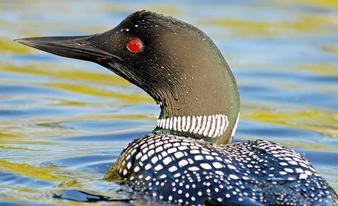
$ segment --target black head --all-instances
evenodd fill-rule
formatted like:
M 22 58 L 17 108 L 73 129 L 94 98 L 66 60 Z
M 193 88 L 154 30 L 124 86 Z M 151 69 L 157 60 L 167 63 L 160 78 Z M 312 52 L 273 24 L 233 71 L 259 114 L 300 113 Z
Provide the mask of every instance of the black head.
M 120 76 L 145 90 L 161 107 L 161 111 L 158 126 L 155 132 L 162 132 L 215 140 L 226 143 L 233 132 L 239 113 L 239 97 L 235 80 L 226 62 L 219 51 L 209 37 L 195 27 L 186 23 L 173 18 L 146 11 L 134 12 L 113 29 L 103 33 L 88 36 L 68 37 L 48 37 L 19 39 L 18 42 L 51 53 L 62 56 L 95 62 L 106 67 Z M 203 124 L 206 129 L 209 118 L 209 131 L 213 125 L 226 123 L 227 128 L 210 136 L 212 132 L 202 131 Z M 226 119 L 216 116 L 219 114 L 226 115 Z M 199 128 L 193 129 L 193 120 L 196 128 L 200 122 Z M 201 121 L 196 117 L 202 117 Z

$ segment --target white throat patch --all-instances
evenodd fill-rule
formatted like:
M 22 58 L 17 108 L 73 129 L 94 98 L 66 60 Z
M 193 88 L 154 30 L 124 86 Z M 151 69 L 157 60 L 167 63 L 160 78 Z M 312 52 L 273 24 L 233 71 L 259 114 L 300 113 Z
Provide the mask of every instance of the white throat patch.
M 214 115 L 192 116 L 182 116 L 160 119 L 157 120 L 157 125 L 159 128 L 177 131 L 182 132 L 187 132 L 191 133 L 205 136 L 210 137 L 216 137 L 221 135 L 225 132 L 227 128 L 229 123 L 227 115 L 219 114 Z

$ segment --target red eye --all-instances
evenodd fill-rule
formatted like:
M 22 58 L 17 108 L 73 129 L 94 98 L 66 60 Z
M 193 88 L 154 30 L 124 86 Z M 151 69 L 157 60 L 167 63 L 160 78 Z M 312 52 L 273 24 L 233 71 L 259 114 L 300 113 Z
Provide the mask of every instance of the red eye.
M 127 44 L 127 48 L 130 52 L 136 54 L 134 53 L 138 53 L 142 51 L 143 49 L 143 44 L 141 40 L 137 38 L 134 38 L 130 40 Z

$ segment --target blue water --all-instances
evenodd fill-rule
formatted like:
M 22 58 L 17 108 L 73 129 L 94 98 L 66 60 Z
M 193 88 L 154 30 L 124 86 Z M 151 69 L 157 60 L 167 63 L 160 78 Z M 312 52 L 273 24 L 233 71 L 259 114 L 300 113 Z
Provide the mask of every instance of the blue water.
M 22 37 L 57 35 L 79 35 L 103 32 L 113 27 L 133 11 L 144 9 L 155 11 L 184 20 L 200 28 L 212 38 L 228 61 L 237 80 L 241 96 L 241 116 L 235 140 L 254 139 L 267 139 L 291 147 L 305 155 L 337 191 L 338 187 L 338 19 L 338 4 L 333 1 L 302 0 L 296 1 L 259 0 L 255 1 L 169 1 L 148 1 L 136 3 L 131 1 L 65 1 L 11 1 L 1 0 L 0 6 L 0 205 L 28 205 L 88 205 L 87 201 L 100 201 L 96 205 L 129 204 L 124 201 L 130 198 L 128 189 L 102 179 L 124 147 L 133 139 L 149 132 L 154 128 L 159 109 L 144 92 L 96 64 L 58 57 L 22 46 L 11 40 Z

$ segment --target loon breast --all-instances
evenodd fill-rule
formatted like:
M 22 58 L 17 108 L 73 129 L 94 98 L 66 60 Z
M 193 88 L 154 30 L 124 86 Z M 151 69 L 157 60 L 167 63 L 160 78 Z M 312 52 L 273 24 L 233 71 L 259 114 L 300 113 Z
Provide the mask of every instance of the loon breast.
M 149 194 L 152 198 L 173 204 L 186 205 L 332 205 L 334 192 L 322 177 L 316 171 L 307 160 L 295 151 L 271 142 L 262 140 L 250 141 L 224 145 L 213 145 L 202 140 L 170 135 L 151 134 L 137 139 L 128 145 L 121 155 L 112 172 L 117 174 L 122 180 L 136 191 Z

